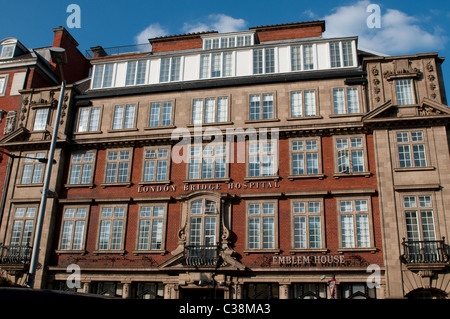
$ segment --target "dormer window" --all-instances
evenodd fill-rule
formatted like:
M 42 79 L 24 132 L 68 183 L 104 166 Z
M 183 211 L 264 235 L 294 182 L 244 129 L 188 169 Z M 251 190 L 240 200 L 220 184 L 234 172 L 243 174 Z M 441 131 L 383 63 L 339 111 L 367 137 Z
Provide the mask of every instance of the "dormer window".
M 0 59 L 8 59 L 13 57 L 14 56 L 15 44 L 10 44 L 8 45 L 3 45 L 2 48 L 0 56 Z
M 212 37 L 204 38 L 203 43 L 203 50 L 218 49 L 250 46 L 254 44 L 253 32 L 252 34 L 246 34 L 230 35 L 218 37 Z

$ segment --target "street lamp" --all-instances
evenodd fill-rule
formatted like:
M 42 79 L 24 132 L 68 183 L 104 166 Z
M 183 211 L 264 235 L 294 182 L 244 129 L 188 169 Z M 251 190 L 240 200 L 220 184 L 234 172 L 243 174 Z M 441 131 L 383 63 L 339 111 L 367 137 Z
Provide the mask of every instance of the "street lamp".
M 50 52 L 52 61 L 59 66 L 62 81 L 60 94 L 51 142 L 47 161 L 49 163 L 46 167 L 44 182 L 37 220 L 34 240 L 28 276 L 28 287 L 32 288 L 34 287 L 35 275 L 38 262 L 38 257 L 39 255 L 41 235 L 47 200 L 49 194 L 49 188 L 52 166 L 54 156 L 59 125 L 66 84 L 63 73 L 62 65 L 67 63 L 67 59 L 65 49 L 57 47 L 51 47 Z

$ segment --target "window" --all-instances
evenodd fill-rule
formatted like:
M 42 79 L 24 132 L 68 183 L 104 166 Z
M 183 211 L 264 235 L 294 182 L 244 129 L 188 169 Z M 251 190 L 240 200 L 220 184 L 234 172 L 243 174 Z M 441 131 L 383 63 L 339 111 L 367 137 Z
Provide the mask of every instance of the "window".
M 48 123 L 49 112 L 49 108 L 40 108 L 36 110 L 35 114 L 35 118 L 33 128 L 34 131 L 41 131 L 45 130 Z
M 83 249 L 86 229 L 87 207 L 79 207 L 77 208 L 65 208 L 63 218 L 62 230 L 59 250 L 79 250 Z
M 210 144 L 203 146 L 198 146 L 194 145 L 190 147 L 190 155 L 188 165 L 188 179 L 209 179 L 226 178 L 228 175 L 228 171 L 226 163 L 227 149 L 226 144 Z
M 321 200 L 312 200 L 308 201 L 296 201 L 292 202 L 293 230 L 293 249 L 309 249 L 322 248 L 322 204 Z
M 80 108 L 79 111 L 78 123 L 77 128 L 77 132 L 94 132 L 99 130 L 100 114 L 100 108 L 98 107 L 89 107 L 87 108 Z
M 353 48 L 352 41 L 343 41 L 339 42 L 332 42 L 329 44 L 330 50 L 330 62 L 331 68 L 345 67 L 349 67 L 354 66 L 354 61 Z
M 213 246 L 217 244 L 218 220 L 218 210 L 217 203 L 214 201 L 206 199 L 201 199 L 190 202 L 189 236 L 189 245 L 194 246 Z
M 14 250 L 14 246 L 29 246 L 32 244 L 32 240 L 34 229 L 34 225 L 36 214 L 37 207 L 17 207 L 14 214 L 14 219 L 12 227 L 11 237 L 10 241 L 10 245 Z
M 4 96 L 6 94 L 6 90 L 8 82 L 8 76 L 6 75 L 1 75 L 0 78 L 0 96 Z
M 98 245 L 99 250 L 123 250 L 123 243 L 125 227 L 125 207 L 117 206 L 112 207 L 102 207 L 101 212 L 100 225 Z
M 43 174 L 45 165 L 42 160 L 45 156 L 45 153 L 34 153 L 30 154 L 26 154 L 23 163 L 22 173 L 21 180 L 21 184 L 38 184 L 42 183 L 43 179 Z
M 319 168 L 320 154 L 320 141 L 317 139 L 302 139 L 300 140 L 296 139 L 291 141 L 291 175 L 308 175 L 319 174 L 320 170 Z
M 168 101 L 166 102 L 155 102 L 150 104 L 150 110 L 149 127 L 169 126 L 172 125 L 173 103 L 174 102 Z
M 110 87 L 112 86 L 114 69 L 114 63 L 111 63 L 107 64 L 96 65 L 94 68 L 92 83 L 92 88 L 103 88 Z
M 271 202 L 247 202 L 247 218 L 248 240 L 247 245 L 249 250 L 270 249 L 277 249 L 277 233 L 276 229 L 277 225 L 276 219 L 277 205 L 275 201 Z
M 291 117 L 295 118 L 313 116 L 317 116 L 316 109 L 316 95 L 315 90 L 307 90 L 303 91 L 299 91 L 291 92 Z
M 360 173 L 366 171 L 365 156 L 365 146 L 362 137 L 350 137 L 346 138 L 336 138 L 335 143 L 337 154 L 337 165 L 336 169 L 338 173 Z
M 267 94 L 258 94 L 250 95 L 249 100 L 249 120 L 258 120 L 273 119 L 275 118 L 274 101 L 274 94 L 271 93 Z
M 203 55 L 200 56 L 200 79 L 208 78 L 223 77 L 232 75 L 232 52 L 224 52 L 222 53 L 215 53 Z
M 299 71 L 310 70 L 314 69 L 314 56 L 313 45 L 300 45 L 291 47 L 291 71 Z
M 240 35 L 236 36 L 229 36 L 217 38 L 208 38 L 203 40 L 203 49 L 208 50 L 212 49 L 225 48 L 230 48 L 237 47 L 248 46 L 253 44 L 253 35 Z
M 399 105 L 410 105 L 415 103 L 414 93 L 413 88 L 412 80 L 410 79 L 397 79 L 399 80 L 395 80 L 395 87 L 396 91 L 397 103 Z
M 95 153 L 94 151 L 83 151 L 79 152 L 74 152 L 71 157 L 70 167 L 69 172 L 69 184 L 76 185 L 87 185 L 93 183 L 93 173 Z
M 403 197 L 403 204 L 405 212 L 407 241 L 432 241 L 436 240 L 435 225 L 433 212 L 432 195 L 409 195 Z
M 371 246 L 370 224 L 369 219 L 369 207 L 370 203 L 368 199 L 356 199 L 352 200 L 338 200 L 338 207 L 340 219 L 341 239 L 341 248 L 367 248 Z
M 2 48 L 0 56 L 0 59 L 4 59 L 11 58 L 14 56 L 15 46 L 17 45 L 13 44 L 11 45 L 3 45 Z
M 427 165 L 424 136 L 423 131 L 404 131 L 396 133 L 397 145 L 399 160 L 399 165 L 401 168 L 416 167 L 426 167 Z
M 139 250 L 163 250 L 164 219 L 165 213 L 165 205 L 145 205 L 140 207 L 140 213 L 139 228 L 137 248 Z
M 192 109 L 192 124 L 198 124 L 219 123 L 228 121 L 228 97 L 221 97 L 217 98 L 194 99 Z
M 334 114 L 353 114 L 361 112 L 359 104 L 358 88 L 354 87 L 347 88 L 337 88 L 333 89 L 333 94 Z
M 275 71 L 275 49 L 273 48 L 267 48 L 265 49 L 257 49 L 253 50 L 253 74 L 257 74 L 274 73 Z
M 136 105 L 130 104 L 132 105 L 123 105 L 115 106 L 114 113 L 113 121 L 113 125 L 112 129 L 114 130 L 123 129 L 129 129 L 134 127 L 135 125 L 135 119 Z
M 274 176 L 278 173 L 278 144 L 274 141 L 260 141 L 258 142 L 250 141 L 248 147 L 249 148 L 248 155 L 248 177 Z
M 127 63 L 126 80 L 125 85 L 136 85 L 145 84 L 146 80 L 147 61 L 133 61 Z
M 130 178 L 131 171 L 130 166 L 131 166 L 132 150 L 118 150 L 116 151 L 108 151 L 106 169 L 105 183 L 120 183 L 129 182 Z
M 160 82 L 179 81 L 180 79 L 181 61 L 181 57 L 173 57 L 171 58 L 165 58 L 161 59 L 160 78 Z
M 293 283 L 292 286 L 293 298 L 296 299 L 320 299 L 327 298 L 327 284 L 321 283 Z
M 144 163 L 143 180 L 144 182 L 165 181 L 169 180 L 170 151 L 170 148 L 165 147 L 163 148 L 148 148 L 144 150 Z

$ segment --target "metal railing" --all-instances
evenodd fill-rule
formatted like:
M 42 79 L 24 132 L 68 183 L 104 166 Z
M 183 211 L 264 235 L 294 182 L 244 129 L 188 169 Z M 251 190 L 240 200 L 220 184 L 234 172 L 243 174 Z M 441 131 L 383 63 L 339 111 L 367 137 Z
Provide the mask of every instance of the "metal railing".
M 30 263 L 32 248 L 27 245 L 17 245 L 7 246 L 0 244 L 0 265 L 26 265 Z
M 450 251 L 449 246 L 445 244 L 445 237 L 441 240 L 437 240 L 411 241 L 403 239 L 403 243 L 404 253 L 402 256 L 403 261 L 408 264 L 427 263 L 446 263 L 450 261 Z
M 218 262 L 219 258 L 218 251 L 218 247 L 209 245 L 198 245 L 200 246 L 193 245 L 189 245 L 184 247 L 184 257 L 186 265 L 193 266 L 216 266 Z

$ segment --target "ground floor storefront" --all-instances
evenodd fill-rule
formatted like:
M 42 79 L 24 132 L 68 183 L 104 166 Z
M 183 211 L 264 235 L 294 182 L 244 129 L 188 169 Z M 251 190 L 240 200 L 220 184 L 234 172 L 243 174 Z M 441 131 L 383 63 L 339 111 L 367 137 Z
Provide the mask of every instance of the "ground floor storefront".
M 113 273 L 99 272 L 81 273 L 79 277 L 65 273 L 55 272 L 49 274 L 48 288 L 55 290 L 69 290 L 78 292 L 113 296 L 128 299 L 173 299 L 196 300 L 247 299 L 259 300 L 279 299 L 384 299 L 384 284 L 381 273 L 373 272 L 367 272 L 367 269 L 355 269 L 351 271 L 329 271 L 309 269 L 305 271 L 292 271 L 284 269 L 280 271 L 272 269 L 270 271 L 256 270 L 237 272 L 216 271 L 212 270 L 176 272 L 137 274 L 132 272 L 124 273 Z

